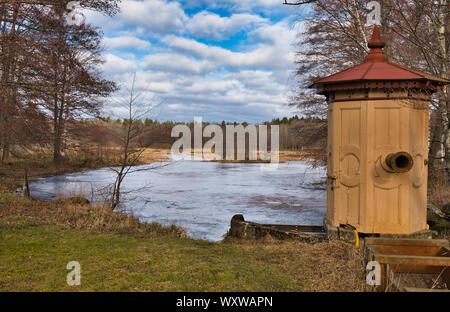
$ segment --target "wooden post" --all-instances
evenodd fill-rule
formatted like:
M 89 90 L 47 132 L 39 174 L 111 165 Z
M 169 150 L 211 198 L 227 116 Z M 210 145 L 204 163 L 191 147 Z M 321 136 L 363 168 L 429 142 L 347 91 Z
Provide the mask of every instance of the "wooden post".
M 24 175 L 23 192 L 23 197 L 30 198 L 30 190 L 28 180 L 27 170 L 25 167 L 24 171 Z
M 387 280 L 388 276 L 387 275 L 387 265 L 384 263 L 382 263 L 381 266 L 381 291 L 385 292 L 387 289 Z

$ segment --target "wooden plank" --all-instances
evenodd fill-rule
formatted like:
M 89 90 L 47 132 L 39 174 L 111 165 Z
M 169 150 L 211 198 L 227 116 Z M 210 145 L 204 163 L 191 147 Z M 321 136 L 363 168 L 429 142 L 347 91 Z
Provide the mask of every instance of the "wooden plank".
M 422 288 L 408 287 L 404 287 L 404 291 L 407 292 L 450 292 L 450 290 L 442 289 L 432 289 Z
M 380 286 L 383 291 L 386 291 L 388 282 L 388 274 L 389 270 L 388 269 L 388 265 L 384 263 L 382 263 L 380 264 L 381 274 L 381 284 Z
M 430 240 L 414 239 L 368 238 L 366 242 L 369 258 L 381 264 L 382 278 L 382 288 L 386 287 L 388 283 L 389 273 L 390 270 L 395 273 L 402 273 L 439 274 L 450 290 L 450 249 L 448 240 Z M 414 287 L 409 290 L 414 292 Z M 425 289 L 427 291 L 431 290 Z
M 444 270 L 444 269 L 448 267 L 436 266 L 422 265 L 400 264 L 396 264 L 391 266 L 393 272 L 398 273 L 409 273 L 430 274 L 441 274 Z
M 378 245 L 401 246 L 412 246 L 443 247 L 447 247 L 450 245 L 448 240 L 442 240 L 420 239 L 406 239 L 384 238 L 365 238 L 366 244 L 376 247 Z
M 448 247 L 443 247 L 440 252 L 440 256 L 446 257 L 450 257 L 450 248 Z
M 374 260 L 376 256 L 378 256 L 382 254 L 376 250 L 376 249 L 371 246 L 366 246 L 368 252 L 367 253 L 368 257 L 370 260 Z
M 442 279 L 446 284 L 448 289 L 450 290 L 450 267 L 447 267 L 443 273 L 442 275 Z M 450 248 L 448 247 L 444 247 L 441 251 L 441 256 L 446 257 L 450 257 Z
M 388 245 L 374 245 L 372 246 L 378 250 L 381 254 L 394 255 L 417 256 L 439 256 L 442 249 L 442 247 L 438 246 L 404 246 L 398 245 L 394 246 Z
M 380 263 L 392 264 L 413 265 L 418 265 L 439 266 L 450 266 L 450 257 L 436 257 L 420 256 L 390 255 L 386 255 L 378 253 L 374 255 L 374 260 Z

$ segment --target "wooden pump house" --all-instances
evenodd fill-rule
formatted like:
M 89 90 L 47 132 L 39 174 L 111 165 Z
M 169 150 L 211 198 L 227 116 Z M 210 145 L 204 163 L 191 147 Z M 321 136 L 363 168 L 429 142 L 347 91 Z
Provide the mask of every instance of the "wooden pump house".
M 380 37 L 378 26 L 375 26 L 373 36 L 369 44 L 371 50 L 364 63 L 347 69 L 341 72 L 316 81 L 312 86 L 327 97 L 329 105 L 328 118 L 329 123 L 328 150 L 327 216 L 326 220 L 327 226 L 338 227 L 349 224 L 361 233 L 374 234 L 410 234 L 428 229 L 427 220 L 427 184 L 429 104 L 432 94 L 450 81 L 445 79 L 389 62 L 383 51 L 385 44 Z

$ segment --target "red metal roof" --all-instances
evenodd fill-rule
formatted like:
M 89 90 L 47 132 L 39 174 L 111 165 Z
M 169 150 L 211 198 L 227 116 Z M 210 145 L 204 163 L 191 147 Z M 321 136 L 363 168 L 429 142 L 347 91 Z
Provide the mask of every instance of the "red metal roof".
M 338 73 L 318 80 L 314 82 L 313 86 L 318 86 L 328 84 L 333 84 L 358 81 L 383 81 L 416 80 L 429 81 L 441 84 L 449 84 L 450 80 L 446 79 L 416 70 L 410 69 L 388 61 L 387 57 L 383 51 L 385 44 L 381 39 L 378 26 L 376 24 L 375 26 L 372 38 L 368 45 L 371 50 L 364 63 L 347 69 Z

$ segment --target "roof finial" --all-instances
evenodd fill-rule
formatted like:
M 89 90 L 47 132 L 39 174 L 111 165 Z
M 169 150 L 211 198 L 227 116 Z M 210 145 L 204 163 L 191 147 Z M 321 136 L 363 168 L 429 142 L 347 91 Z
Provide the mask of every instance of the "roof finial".
M 371 50 L 369 54 L 366 59 L 366 62 L 384 62 L 388 60 L 386 56 L 383 51 L 383 47 L 384 48 L 386 44 L 385 43 L 381 38 L 379 29 L 378 25 L 375 25 L 371 41 L 368 44 L 368 46 Z

